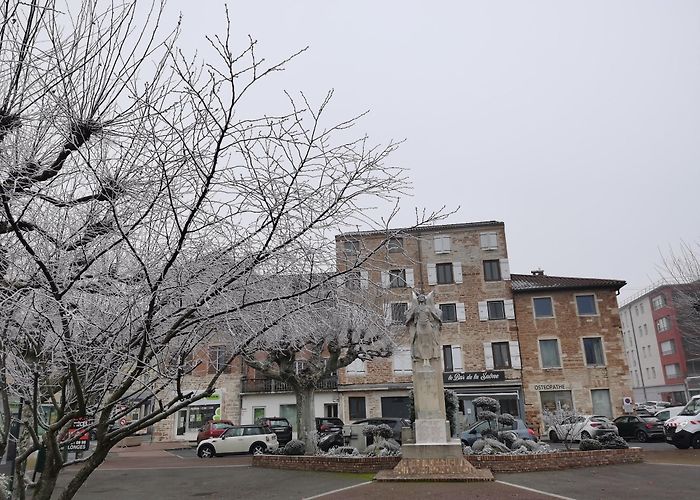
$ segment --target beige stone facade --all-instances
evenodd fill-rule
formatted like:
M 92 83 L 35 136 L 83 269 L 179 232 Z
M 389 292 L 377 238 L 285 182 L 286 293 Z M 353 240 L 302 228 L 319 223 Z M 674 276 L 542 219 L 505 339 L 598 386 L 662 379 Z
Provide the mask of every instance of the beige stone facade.
M 572 409 L 581 414 L 605 414 L 612 417 L 623 413 L 623 398 L 632 396 L 629 376 L 620 329 L 620 318 L 616 299 L 618 289 L 625 284 L 620 281 L 553 277 L 539 274 L 533 275 L 513 275 L 515 306 L 523 366 L 523 388 L 525 396 L 526 421 L 544 431 L 541 415 L 545 409 Z
M 520 358 L 509 273 L 504 224 L 499 221 L 438 226 L 417 230 L 395 231 L 389 239 L 385 233 L 362 232 L 341 235 L 336 238 L 338 270 L 349 269 L 356 261 L 363 261 L 359 278 L 363 288 L 370 290 L 376 287 L 381 290 L 376 307 L 383 307 L 387 320 L 398 333 L 398 351 L 390 358 L 359 363 L 339 372 L 339 390 L 342 394 L 341 417 L 348 422 L 362 417 L 400 416 L 400 401 L 386 401 L 392 398 L 407 397 L 411 385 L 410 358 L 410 338 L 399 333 L 405 331 L 401 310 L 409 301 L 413 290 L 434 293 L 435 302 L 443 311 L 443 324 L 439 339 L 443 349 L 443 365 L 446 374 L 456 375 L 455 382 L 445 380 L 445 387 L 455 390 L 462 400 L 465 421 L 472 421 L 476 418 L 470 402 L 475 396 L 487 394 L 499 398 L 508 411 L 519 413 L 523 411 L 521 383 Z M 492 343 L 500 343 L 508 359 L 494 365 Z M 367 253 L 378 248 L 374 256 L 364 261 Z M 364 412 L 359 404 L 358 398 L 364 398 Z

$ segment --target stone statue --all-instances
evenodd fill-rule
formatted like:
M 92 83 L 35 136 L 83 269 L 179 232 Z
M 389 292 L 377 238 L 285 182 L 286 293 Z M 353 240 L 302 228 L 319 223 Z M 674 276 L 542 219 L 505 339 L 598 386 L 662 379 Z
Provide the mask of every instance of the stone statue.
M 441 355 L 441 349 L 438 337 L 442 322 L 440 309 L 435 306 L 432 291 L 427 295 L 419 294 L 413 291 L 410 305 L 406 313 L 406 323 L 412 338 L 412 357 L 414 361 L 422 361 L 424 366 L 429 366 L 432 359 L 439 359 Z

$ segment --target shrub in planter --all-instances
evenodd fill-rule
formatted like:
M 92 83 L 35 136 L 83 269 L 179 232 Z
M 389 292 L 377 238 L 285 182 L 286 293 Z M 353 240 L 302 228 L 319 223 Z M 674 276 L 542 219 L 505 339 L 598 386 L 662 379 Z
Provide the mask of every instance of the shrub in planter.
M 327 455 L 334 456 L 355 456 L 359 455 L 359 451 L 355 448 L 350 446 L 343 446 L 341 447 L 335 447 L 330 449 L 327 453 Z
M 383 440 L 380 440 L 367 447 L 365 453 L 369 456 L 386 456 L 399 455 L 401 447 L 395 440 L 391 439 L 387 439 Z
M 500 403 L 496 399 L 484 396 L 476 398 L 472 401 L 473 405 L 477 408 L 495 413 L 500 410 Z
M 618 435 L 613 433 L 609 433 L 599 437 L 598 440 L 602 445 L 606 449 L 625 449 L 629 448 L 629 447 L 626 441 Z
M 367 437 L 374 436 L 377 432 L 377 426 L 373 425 L 369 424 L 371 425 L 366 425 L 362 430 L 362 432 L 363 436 Z
M 588 451 L 604 449 L 602 443 L 596 439 L 582 439 L 579 446 L 579 450 L 584 451 Z
M 386 439 L 392 438 L 393 436 L 393 430 L 386 424 L 381 424 L 377 426 L 376 425 L 375 435 L 377 435 L 381 438 Z
M 303 441 L 297 440 L 291 440 L 285 445 L 284 450 L 284 455 L 304 455 L 306 450 L 305 449 L 305 445 Z

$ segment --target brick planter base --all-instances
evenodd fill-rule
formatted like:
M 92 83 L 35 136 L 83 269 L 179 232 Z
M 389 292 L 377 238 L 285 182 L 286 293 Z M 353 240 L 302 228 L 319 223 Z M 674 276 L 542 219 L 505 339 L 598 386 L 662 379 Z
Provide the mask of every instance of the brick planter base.
M 643 459 L 643 453 L 641 448 L 630 448 L 628 449 L 621 449 L 586 451 L 564 451 L 546 454 L 530 455 L 508 455 L 504 456 L 494 455 L 470 455 L 466 457 L 476 468 L 487 468 L 494 472 L 525 472 L 542 471 L 629 463 L 641 463 Z
M 532 455 L 469 455 L 464 458 L 478 469 L 489 469 L 493 472 L 531 472 L 628 463 L 642 463 L 643 453 L 640 447 L 619 450 L 573 451 L 564 451 L 546 454 Z M 382 470 L 392 470 L 399 462 L 402 457 L 344 457 L 310 456 L 254 455 L 252 466 L 293 470 L 308 470 L 334 472 L 373 473 Z

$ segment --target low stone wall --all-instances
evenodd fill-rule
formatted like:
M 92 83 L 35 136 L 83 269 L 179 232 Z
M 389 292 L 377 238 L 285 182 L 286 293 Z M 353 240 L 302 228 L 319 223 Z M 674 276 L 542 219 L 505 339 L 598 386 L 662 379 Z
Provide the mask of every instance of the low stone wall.
M 254 455 L 253 460 L 253 466 L 283 469 L 324 471 L 333 472 L 373 473 L 382 470 L 393 469 L 402 457 L 341 457 L 319 456 L 293 456 L 271 455 Z
M 494 472 L 527 472 L 553 470 L 630 463 L 639 463 L 643 461 L 643 453 L 641 448 L 630 448 L 628 449 L 617 449 L 586 451 L 565 451 L 545 454 L 525 455 L 471 455 L 464 457 L 477 468 L 487 468 Z
M 630 463 L 639 463 L 643 461 L 643 453 L 641 448 L 586 451 L 565 451 L 546 454 L 528 455 L 471 455 L 463 457 L 477 468 L 487 468 L 494 472 L 531 472 Z M 252 466 L 294 470 L 308 470 L 334 472 L 372 473 L 395 468 L 401 457 L 350 457 L 254 455 Z

